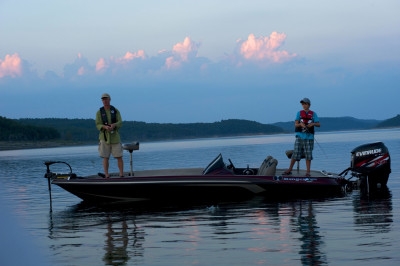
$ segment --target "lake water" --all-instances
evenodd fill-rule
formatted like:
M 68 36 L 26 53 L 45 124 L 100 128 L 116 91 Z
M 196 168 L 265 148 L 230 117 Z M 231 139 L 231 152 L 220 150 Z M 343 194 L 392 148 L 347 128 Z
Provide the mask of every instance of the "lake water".
M 55 186 L 52 187 L 52 212 L 50 208 L 44 161 L 49 160 L 60 160 L 70 163 L 75 173 L 82 175 L 102 172 L 101 161 L 97 153 L 97 146 L 72 147 L 6 151 L 0 151 L 0 190 L 1 196 L 0 265 L 232 265 L 400 265 L 400 167 L 398 163 L 400 156 L 400 129 L 324 133 L 317 133 L 312 169 L 340 172 L 350 165 L 350 151 L 358 145 L 382 140 L 389 149 L 392 161 L 392 171 L 388 184 L 389 194 L 378 197 L 361 197 L 359 191 L 353 191 L 341 197 L 318 199 L 274 201 L 256 197 L 248 201 L 207 206 L 144 208 L 129 206 L 114 208 L 87 206 L 78 198 Z M 141 143 L 140 150 L 133 153 L 134 170 L 151 169 L 195 167 L 204 167 L 221 152 L 226 162 L 230 158 L 237 167 L 259 167 L 267 154 L 279 159 L 278 168 L 286 168 L 289 163 L 284 151 L 293 147 L 294 135 L 279 135 Z M 125 170 L 129 172 L 129 152 L 124 156 Z M 112 171 L 117 171 L 115 159 L 110 162 Z

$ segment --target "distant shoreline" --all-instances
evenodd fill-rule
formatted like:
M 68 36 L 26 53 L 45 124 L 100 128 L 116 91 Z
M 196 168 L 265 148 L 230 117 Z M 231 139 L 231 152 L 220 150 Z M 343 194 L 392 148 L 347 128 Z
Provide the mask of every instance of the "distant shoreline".
M 96 141 L 76 141 L 54 140 L 49 141 L 0 141 L 0 151 L 14 150 L 35 149 L 47 148 L 66 147 L 81 146 L 96 145 L 99 143 Z M 261 134 L 248 134 L 244 135 L 235 135 L 235 137 L 246 136 L 255 136 Z M 379 130 L 382 129 L 395 129 L 399 127 L 386 127 L 384 128 L 375 128 Z M 164 141 L 173 140 L 182 140 L 183 138 L 169 139 L 165 138 Z M 352 130 L 341 130 L 343 131 L 364 130 L 366 129 L 354 129 Z M 320 131 L 323 132 L 333 132 L 331 131 Z M 210 136 L 210 138 L 216 137 L 218 136 Z M 191 138 L 184 138 L 186 139 L 193 139 Z M 161 140 L 157 139 L 156 142 Z
M 13 150 L 35 149 L 46 148 L 66 147 L 75 146 L 96 145 L 96 143 L 80 142 L 75 142 L 77 141 L 72 142 L 60 141 L 11 141 L 13 142 L 7 141 L 0 141 L 0 151 Z

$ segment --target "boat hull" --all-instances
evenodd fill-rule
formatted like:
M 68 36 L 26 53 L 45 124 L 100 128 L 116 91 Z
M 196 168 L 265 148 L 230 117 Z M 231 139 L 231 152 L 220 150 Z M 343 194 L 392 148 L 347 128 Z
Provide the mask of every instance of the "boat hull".
M 325 171 L 318 171 L 312 170 L 308 173 L 297 164 L 297 170 L 293 170 L 291 174 L 284 175 L 288 169 L 277 169 L 278 161 L 270 155 L 266 157 L 259 168 L 236 168 L 230 159 L 227 165 L 220 154 L 204 168 L 144 170 L 132 172 L 132 151 L 139 148 L 138 143 L 125 147 L 131 154 L 131 170 L 127 177 L 101 178 L 104 174 L 80 177 L 72 172 L 72 168 L 68 163 L 60 161 L 46 161 L 45 164 L 47 168 L 45 176 L 48 180 L 49 191 L 52 183 L 57 185 L 85 201 L 98 202 L 124 202 L 159 201 L 163 202 L 174 201 L 181 203 L 188 201 L 210 201 L 235 200 L 260 195 L 271 198 L 291 198 L 295 197 L 306 198 L 322 197 L 336 195 L 351 190 L 355 185 L 351 178 L 356 177 L 368 194 L 381 187 L 385 187 L 390 173 L 390 156 L 387 148 L 381 141 L 358 146 L 351 151 L 351 166 L 339 174 L 332 174 Z M 61 176 L 51 171 L 50 166 L 61 162 L 69 167 L 71 173 Z M 349 179 L 344 178 L 349 172 L 351 175 Z M 288 152 L 286 156 L 290 159 L 292 153 Z
M 135 172 L 135 176 L 122 178 L 98 178 L 92 177 L 68 179 L 54 179 L 52 183 L 75 195 L 85 201 L 98 202 L 131 202 L 155 200 L 160 201 L 209 201 L 232 200 L 247 198 L 257 195 L 263 195 L 269 197 L 287 197 L 306 196 L 310 197 L 321 196 L 336 194 L 341 192 L 343 183 L 341 178 L 321 174 L 313 170 L 311 177 L 307 177 L 298 175 L 284 176 L 268 176 L 226 175 L 179 175 L 178 170 L 174 170 L 176 174 L 172 174 L 157 175 L 157 173 L 163 173 L 162 169 L 157 171 Z

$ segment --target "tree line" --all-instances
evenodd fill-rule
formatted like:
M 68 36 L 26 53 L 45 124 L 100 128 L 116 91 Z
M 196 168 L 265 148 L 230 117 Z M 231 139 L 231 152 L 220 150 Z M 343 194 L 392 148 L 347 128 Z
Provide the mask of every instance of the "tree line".
M 280 122 L 272 124 L 263 124 L 253 121 L 237 119 L 228 119 L 210 123 L 149 123 L 137 121 L 124 121 L 123 126 L 120 130 L 121 137 L 124 142 L 135 141 L 149 141 L 198 138 L 239 136 L 250 135 L 273 134 L 293 132 L 293 122 Z M 99 131 L 95 128 L 95 119 L 40 118 L 34 119 L 10 119 L 0 116 L 0 141 L 37 141 L 58 140 L 91 143 L 97 142 Z M 326 118 L 320 118 L 321 122 L 323 121 L 323 128 L 317 130 L 325 131 L 338 130 L 349 130 L 375 128 L 379 128 L 400 127 L 400 115 L 397 116 L 383 121 L 373 120 L 363 120 L 350 117 Z
M 377 126 L 379 128 L 384 128 L 399 127 L 400 125 L 400 114 L 398 114 L 398 115 L 394 117 L 380 122 Z
M 229 119 L 211 123 L 187 123 L 183 124 L 163 123 L 149 123 L 137 121 L 124 121 L 122 127 L 119 132 L 124 142 L 133 141 L 152 141 L 163 140 L 200 138 L 213 137 L 223 137 L 247 135 L 266 134 L 272 134 L 283 133 L 284 131 L 281 127 L 272 125 L 257 123 L 259 122 L 237 119 Z M 59 134 L 58 139 L 67 141 L 94 142 L 98 141 L 99 131 L 95 128 L 95 119 L 75 119 L 46 118 L 42 119 L 19 119 L 14 121 L 22 125 L 41 128 L 51 128 L 56 130 Z
M 15 120 L 7 118 L 0 116 L 0 141 L 42 141 L 58 139 L 60 138 L 59 132 L 54 128 L 46 126 L 25 125 Z

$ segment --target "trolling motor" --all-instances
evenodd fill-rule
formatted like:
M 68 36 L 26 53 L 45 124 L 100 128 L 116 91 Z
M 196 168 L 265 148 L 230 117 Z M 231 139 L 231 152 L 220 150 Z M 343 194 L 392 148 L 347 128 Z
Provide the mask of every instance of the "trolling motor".
M 365 188 L 368 193 L 372 190 L 380 189 L 386 187 L 389 176 L 391 172 L 391 162 L 390 155 L 388 149 L 383 142 L 376 142 L 358 146 L 351 151 L 351 158 L 350 167 L 343 171 L 339 176 L 345 176 L 351 171 L 351 176 L 349 180 L 354 177 L 358 178 L 358 184 L 360 188 Z
M 68 178 L 68 179 L 72 178 L 76 178 L 76 174 L 72 173 L 72 168 L 68 163 L 61 161 L 45 161 L 44 163 L 46 166 L 46 172 L 44 176 L 48 181 L 48 187 L 50 199 L 50 211 L 52 211 L 52 204 L 51 185 L 51 180 L 57 178 Z M 55 163 L 59 163 L 64 164 L 68 166 L 70 171 L 68 174 L 60 174 L 54 173 L 50 171 L 50 165 L 57 164 Z

